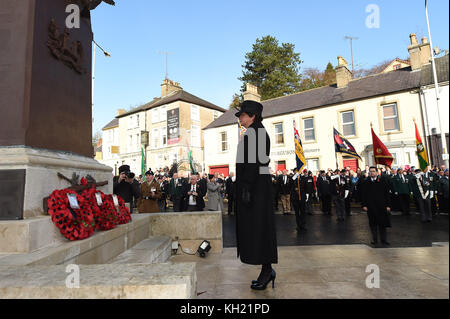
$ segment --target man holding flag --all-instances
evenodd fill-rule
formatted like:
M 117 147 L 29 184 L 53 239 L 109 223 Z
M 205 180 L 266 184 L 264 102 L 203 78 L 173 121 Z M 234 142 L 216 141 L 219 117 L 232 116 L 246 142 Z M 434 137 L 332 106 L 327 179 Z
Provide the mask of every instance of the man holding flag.
M 297 167 L 293 170 L 295 174 L 292 178 L 293 186 L 291 190 L 291 199 L 294 209 L 296 218 L 297 230 L 298 232 L 307 230 L 306 225 L 306 186 L 307 178 L 301 174 L 301 172 L 306 162 L 303 149 L 302 144 L 298 130 L 297 131 L 295 120 L 293 121 L 294 129 L 295 147 L 296 159 Z

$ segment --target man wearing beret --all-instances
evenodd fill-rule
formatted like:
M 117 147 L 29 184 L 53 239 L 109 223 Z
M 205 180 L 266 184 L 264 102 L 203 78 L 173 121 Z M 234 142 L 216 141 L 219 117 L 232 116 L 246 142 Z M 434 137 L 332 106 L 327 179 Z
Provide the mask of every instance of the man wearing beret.
M 271 265 L 278 263 L 276 232 L 274 218 L 272 183 L 269 167 L 270 161 L 270 138 L 262 123 L 262 118 L 263 105 L 258 102 L 247 100 L 240 105 L 240 111 L 234 115 L 239 118 L 240 124 L 247 129 L 238 146 L 236 166 L 236 225 L 237 253 L 243 263 L 254 265 L 262 265 L 261 273 L 257 279 L 252 282 L 251 289 L 258 290 L 264 290 L 271 281 L 274 286 L 276 274 Z M 264 148 L 259 150 L 260 146 Z
M 158 201 L 162 196 L 160 185 L 154 178 L 154 173 L 150 171 L 145 174 L 146 178 L 146 182 L 141 184 L 141 196 L 138 202 L 138 207 L 139 213 L 155 213 L 160 212 Z

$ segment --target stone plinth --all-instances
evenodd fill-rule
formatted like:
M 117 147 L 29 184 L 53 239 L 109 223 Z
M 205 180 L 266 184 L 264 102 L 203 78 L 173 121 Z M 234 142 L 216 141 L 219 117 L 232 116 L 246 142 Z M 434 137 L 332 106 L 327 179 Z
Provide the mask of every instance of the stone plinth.
M 175 241 L 177 237 L 180 243 L 184 249 L 188 248 L 195 252 L 203 240 L 207 240 L 211 242 L 211 249 L 210 253 L 222 253 L 223 248 L 222 227 L 222 212 L 212 212 L 204 211 L 202 212 L 165 213 L 153 214 L 150 215 L 150 236 L 159 236 L 164 235 L 169 236 Z
M 64 238 L 59 234 L 60 240 L 52 245 L 43 247 L 38 250 L 28 253 L 4 254 L 0 254 L 0 265 L 46 265 L 77 264 L 98 264 L 107 263 L 127 250 L 149 237 L 149 215 L 144 214 L 140 215 L 132 215 L 133 220 L 128 224 L 119 226 L 112 230 L 96 232 L 94 235 L 84 240 L 71 242 Z M 41 218 L 40 224 L 42 232 L 36 231 L 38 238 L 45 236 L 44 231 L 50 227 L 57 228 L 52 223 L 49 216 Z M 20 237 L 20 232 L 16 232 L 14 237 L 10 233 L 7 238 L 21 238 L 23 247 L 30 242 L 30 238 Z M 6 228 L 5 233 L 7 234 L 17 230 L 17 228 Z M 47 224 L 44 228 L 44 219 Z M 3 225 L 10 223 L 6 221 Z M 45 241 L 49 241 L 51 237 Z
M 43 199 L 48 196 L 55 190 L 67 188 L 71 185 L 66 181 L 57 177 L 58 172 L 71 179 L 74 172 L 81 177 L 91 175 L 98 182 L 108 181 L 108 185 L 97 188 L 107 194 L 111 194 L 113 190 L 112 172 L 112 168 L 101 164 L 91 158 L 86 157 L 69 153 L 36 149 L 25 147 L 0 147 L 0 219 L 14 219 L 7 217 L 23 215 L 24 219 L 44 214 L 43 207 Z M 14 184 L 13 188 L 10 186 Z
M 65 266 L 0 266 L 0 298 L 7 299 L 89 299 L 93 298 L 98 299 L 188 299 L 196 297 L 196 276 L 195 263 L 182 263 L 178 264 L 154 264 L 150 265 L 118 264 L 80 266 L 80 288 L 66 288 L 66 279 L 69 275 Z
M 144 240 L 135 246 L 113 259 L 110 263 L 119 264 L 146 264 L 163 263 L 167 261 L 171 256 L 171 248 L 172 241 L 170 237 L 166 236 L 160 236 L 156 237 L 152 237 L 148 239 Z

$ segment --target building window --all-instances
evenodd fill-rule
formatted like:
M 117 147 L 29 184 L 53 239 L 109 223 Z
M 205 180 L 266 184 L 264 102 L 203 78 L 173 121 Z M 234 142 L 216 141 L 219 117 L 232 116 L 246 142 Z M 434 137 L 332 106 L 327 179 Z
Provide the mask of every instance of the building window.
M 306 118 L 308 119 L 304 119 L 304 129 L 305 141 L 314 141 L 315 139 L 314 120 L 313 118 Z
M 167 119 L 167 110 L 166 106 L 162 106 L 160 109 L 160 113 L 159 120 L 162 121 L 166 121 Z
M 167 145 L 167 129 L 168 128 L 165 127 L 161 128 L 161 143 L 162 147 L 168 146 Z
M 159 110 L 160 109 L 156 108 L 152 110 L 152 121 L 153 125 L 154 123 L 158 123 L 159 121 Z
M 307 159 L 307 166 L 308 170 L 309 170 L 314 173 L 315 172 L 319 171 L 319 159 L 315 158 L 316 159 Z
M 346 136 L 352 136 L 356 135 L 355 125 L 354 116 L 354 112 L 352 111 L 349 111 L 345 112 L 341 112 L 342 122 L 342 127 L 343 135 Z
M 407 164 L 411 164 L 411 153 L 409 152 L 405 153 L 407 154 Z
M 224 152 L 228 151 L 228 145 L 227 136 L 227 132 L 222 132 L 221 135 L 221 151 Z
M 191 104 L 191 120 L 196 121 L 200 121 L 200 110 L 199 106 Z
M 398 162 L 397 164 L 397 154 L 395 153 L 391 153 L 393 158 L 392 166 L 393 164 L 393 166 L 397 166 Z
M 138 113 L 135 117 L 135 124 L 134 128 L 138 128 L 139 126 L 139 115 Z
M 131 129 L 133 126 L 133 116 L 130 116 L 128 119 L 128 129 Z
M 155 128 L 154 130 L 153 128 L 153 148 L 156 149 L 159 147 L 159 129 Z
M 283 123 L 276 123 L 275 126 L 275 142 L 277 145 L 284 144 L 284 138 L 283 127 Z
M 389 131 L 398 131 L 399 129 L 399 123 L 397 106 L 396 102 L 392 104 L 386 105 L 383 106 L 383 115 L 384 131 L 388 132 Z
M 128 153 L 131 153 L 132 152 L 133 142 L 133 135 L 129 135 L 128 140 Z
M 135 150 L 138 151 L 140 150 L 140 134 L 136 134 L 135 146 Z
M 196 125 L 192 125 L 191 128 L 191 146 L 196 147 L 200 147 L 201 141 L 200 131 L 200 127 Z
M 394 66 L 393 64 L 393 69 L 396 70 L 400 69 L 401 68 L 401 64 L 395 64 Z

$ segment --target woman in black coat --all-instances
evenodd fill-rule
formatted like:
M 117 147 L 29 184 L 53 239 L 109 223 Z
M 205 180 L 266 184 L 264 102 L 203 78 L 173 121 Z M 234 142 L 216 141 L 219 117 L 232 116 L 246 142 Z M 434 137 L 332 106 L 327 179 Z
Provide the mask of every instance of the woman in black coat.
M 254 265 L 262 265 L 262 269 L 258 279 L 253 281 L 251 288 L 257 290 L 264 290 L 270 281 L 274 285 L 276 274 L 271 265 L 278 263 L 276 233 L 274 221 L 272 182 L 269 169 L 270 139 L 262 123 L 262 113 L 263 107 L 260 103 L 252 101 L 246 101 L 242 103 L 240 111 L 235 115 L 240 118 L 241 125 L 248 129 L 238 146 L 236 169 L 236 219 L 237 251 L 243 263 Z M 265 146 L 265 150 L 257 152 Z

